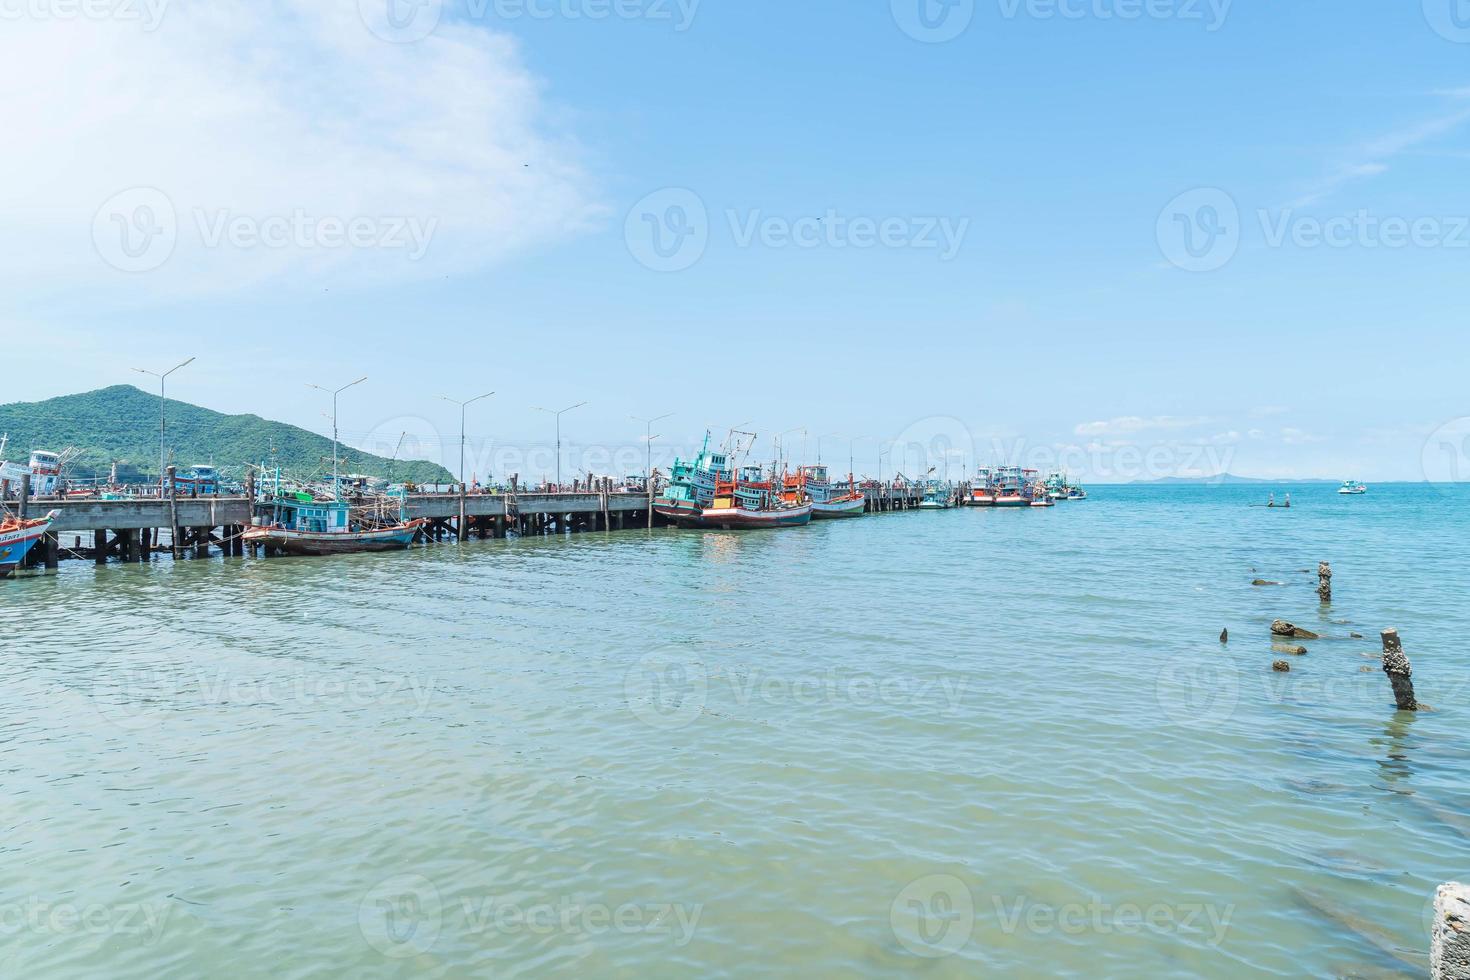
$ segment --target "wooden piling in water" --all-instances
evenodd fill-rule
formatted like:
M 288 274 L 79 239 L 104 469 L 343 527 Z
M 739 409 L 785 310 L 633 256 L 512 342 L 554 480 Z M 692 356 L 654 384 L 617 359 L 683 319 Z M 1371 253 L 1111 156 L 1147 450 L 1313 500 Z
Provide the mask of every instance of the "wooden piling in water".
M 1446 882 L 1438 887 L 1434 898 L 1433 921 L 1431 932 L 1430 980 L 1470 980 L 1470 887 L 1457 882 Z
M 1329 562 L 1321 561 L 1318 568 L 1318 576 L 1319 580 L 1318 591 L 1319 599 L 1322 604 L 1330 604 L 1332 600 L 1332 590 L 1331 583 L 1332 573 Z
M 1400 638 L 1396 629 L 1388 628 L 1381 632 L 1383 650 L 1381 667 L 1390 680 L 1398 710 L 1417 711 L 1419 706 L 1416 700 L 1412 682 L 1410 661 L 1403 652 Z
M 22 474 L 19 482 L 20 486 L 20 494 L 17 509 L 17 515 L 19 519 L 23 521 L 27 519 L 28 508 L 28 504 L 30 493 L 31 479 L 29 473 Z
M 459 485 L 458 510 L 458 518 L 456 530 L 458 541 L 463 542 L 468 539 L 468 529 L 466 521 L 467 508 L 466 503 L 467 487 L 462 481 Z
M 175 482 L 175 468 L 172 464 L 166 468 L 166 474 L 169 505 L 169 513 L 171 537 L 171 549 L 173 558 L 177 560 L 180 556 L 179 541 L 179 529 L 177 513 L 177 486 Z

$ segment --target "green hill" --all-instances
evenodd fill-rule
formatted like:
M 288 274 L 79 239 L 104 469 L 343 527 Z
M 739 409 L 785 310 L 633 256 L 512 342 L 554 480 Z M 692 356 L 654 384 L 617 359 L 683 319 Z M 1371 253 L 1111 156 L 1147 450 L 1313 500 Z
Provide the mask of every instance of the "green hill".
M 36 402 L 0 405 L 0 433 L 10 434 L 6 457 L 22 462 L 33 448 L 61 451 L 73 446 L 79 453 L 65 471 L 71 477 L 107 476 L 113 461 L 156 479 L 159 454 L 159 399 L 128 384 Z M 183 469 L 195 463 L 213 462 L 226 478 L 243 479 L 245 464 L 269 461 L 274 446 L 276 462 L 289 473 L 303 478 L 330 468 L 332 440 L 289 424 L 266 420 L 254 415 L 227 415 L 171 399 L 167 403 L 167 440 L 173 464 Z M 451 473 L 431 462 L 398 460 L 390 465 L 393 479 L 420 483 L 453 482 Z M 342 471 L 389 477 L 390 460 L 343 446 L 340 451 Z

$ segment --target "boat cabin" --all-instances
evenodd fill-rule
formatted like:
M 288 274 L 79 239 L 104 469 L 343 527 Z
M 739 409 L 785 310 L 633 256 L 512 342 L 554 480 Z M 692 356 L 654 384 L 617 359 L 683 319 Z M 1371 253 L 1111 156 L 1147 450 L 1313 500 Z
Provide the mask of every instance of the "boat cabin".
M 322 533 L 346 532 L 350 530 L 349 523 L 350 506 L 343 500 L 318 500 L 303 492 L 267 500 L 264 505 L 273 525 L 293 530 Z
M 35 450 L 30 453 L 29 466 L 31 473 L 31 492 L 33 496 L 48 496 L 56 493 L 61 469 L 61 459 L 58 453 L 41 450 Z

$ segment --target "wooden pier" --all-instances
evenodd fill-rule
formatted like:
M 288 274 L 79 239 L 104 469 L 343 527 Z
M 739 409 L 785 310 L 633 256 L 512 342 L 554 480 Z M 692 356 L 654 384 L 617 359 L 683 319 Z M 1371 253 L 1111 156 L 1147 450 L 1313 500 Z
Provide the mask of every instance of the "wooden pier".
M 240 536 L 252 517 L 248 496 L 177 496 L 118 500 L 33 498 L 9 503 L 24 516 L 59 512 L 45 537 L 26 557 L 25 566 L 55 569 L 62 557 L 88 558 L 100 565 L 108 561 L 143 562 L 159 551 L 178 557 L 206 557 L 211 551 L 240 557 L 245 548 Z M 646 492 L 624 492 L 597 487 L 570 492 L 552 493 L 503 492 L 491 493 L 458 492 L 408 495 L 406 517 L 428 519 L 421 538 L 432 541 L 459 540 L 663 527 L 666 523 L 651 510 L 651 498 Z M 888 486 L 865 489 L 868 514 L 915 509 L 923 493 L 916 487 Z

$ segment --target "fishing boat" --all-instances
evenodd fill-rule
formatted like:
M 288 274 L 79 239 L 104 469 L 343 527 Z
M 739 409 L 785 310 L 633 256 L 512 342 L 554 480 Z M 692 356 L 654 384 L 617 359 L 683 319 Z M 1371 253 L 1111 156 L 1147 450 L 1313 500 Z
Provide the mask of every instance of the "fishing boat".
M 866 498 L 864 493 L 855 488 L 855 482 L 850 473 L 847 484 L 830 484 L 826 465 L 800 466 L 795 477 L 787 477 L 786 481 L 788 490 L 795 488 L 806 495 L 812 505 L 812 519 L 840 519 L 863 516 L 866 511 Z
M 964 502 L 969 506 L 993 506 L 995 502 L 994 477 L 993 471 L 987 467 L 982 467 L 977 470 L 975 479 Z
M 926 482 L 923 496 L 918 505 L 920 509 L 936 510 L 943 509 L 950 509 L 953 505 L 953 492 L 947 483 L 932 479 Z
M 1368 490 L 1367 486 L 1352 480 L 1346 480 L 1338 490 L 1338 494 L 1349 495 L 1357 495 L 1366 494 Z
M 352 506 L 338 495 L 322 496 L 304 489 L 283 486 L 278 469 L 274 485 L 264 498 L 256 502 L 254 523 L 242 533 L 243 542 L 263 545 L 270 551 L 293 555 L 316 556 L 394 550 L 408 548 L 428 519 L 405 520 L 406 493 L 383 499 L 377 508 Z M 397 500 L 396 519 L 386 513 L 388 500 Z
M 692 463 L 675 460 L 669 484 L 654 502 L 654 511 L 680 528 L 719 529 L 749 529 L 800 526 L 810 522 L 813 514 L 813 503 L 803 492 L 786 489 L 786 479 L 767 478 L 759 466 L 744 466 L 737 476 L 731 461 L 744 453 L 746 436 L 753 442 L 754 433 L 732 432 L 727 445 L 719 450 L 710 450 L 708 433 L 700 453 Z
M 996 468 L 995 475 L 993 507 L 1026 507 L 1031 504 L 1034 490 L 1029 478 L 1034 476 L 1035 470 L 1024 470 L 1020 467 L 1009 466 Z
M 29 551 L 46 533 L 50 525 L 59 515 L 59 511 L 53 510 L 40 519 L 26 520 L 7 514 L 0 522 L 0 578 L 8 577 L 21 563 Z
M 28 465 L 2 462 L 8 436 L 0 437 L 0 480 L 14 484 L 17 493 L 21 477 L 29 473 L 30 495 L 34 497 L 51 496 L 57 493 L 62 469 L 67 460 L 67 455 L 44 450 L 35 450 L 30 453 Z
M 197 464 L 182 472 L 175 472 L 174 485 L 178 494 L 192 496 L 211 496 L 219 493 L 219 476 L 214 466 L 205 464 Z
M 697 517 L 713 503 L 717 481 L 731 478 L 733 471 L 729 463 L 729 452 L 725 449 L 710 449 L 710 435 L 707 431 L 701 450 L 692 462 L 677 458 L 672 465 L 669 480 L 654 501 L 654 512 L 677 524 L 681 518 Z

